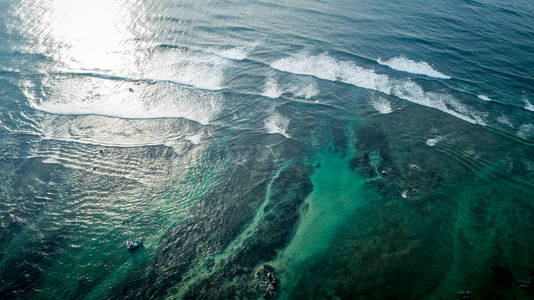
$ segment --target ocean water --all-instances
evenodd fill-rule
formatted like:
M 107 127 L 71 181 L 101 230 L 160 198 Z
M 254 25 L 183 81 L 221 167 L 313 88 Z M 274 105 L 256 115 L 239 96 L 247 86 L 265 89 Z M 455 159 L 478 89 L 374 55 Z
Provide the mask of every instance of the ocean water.
M 266 288 L 253 273 L 267 263 L 281 282 L 276 299 L 457 299 L 456 291 L 469 290 L 475 299 L 531 299 L 533 292 L 521 289 L 514 280 L 534 278 L 534 2 L 525 0 L 336 1 L 308 0 L 283 1 L 55 0 L 0 0 L 0 287 L 0 299 L 261 299 Z M 144 237 L 144 246 L 136 251 L 126 251 L 125 241 Z

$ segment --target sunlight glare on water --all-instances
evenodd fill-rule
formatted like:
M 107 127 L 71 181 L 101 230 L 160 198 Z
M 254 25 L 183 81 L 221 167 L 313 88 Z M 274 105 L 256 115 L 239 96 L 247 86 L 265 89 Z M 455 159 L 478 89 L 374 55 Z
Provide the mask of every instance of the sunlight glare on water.
M 469 290 L 474 299 L 528 299 L 531 295 L 515 284 L 515 279 L 530 279 L 534 273 L 534 165 L 533 62 L 526 59 L 534 52 L 533 1 L 386 1 L 342 1 L 335 5 L 319 0 L 272 1 L 132 0 L 0 0 L 0 251 L 0 299 L 258 299 L 275 287 L 274 299 L 455 299 L 459 290 Z M 255 275 L 262 266 L 278 279 L 276 287 Z M 124 242 L 144 238 L 143 248 L 128 252 Z
M 119 1 L 106 0 L 82 1 L 55 0 L 50 2 L 26 3 L 20 6 L 21 19 L 26 22 L 35 22 L 27 25 L 29 30 L 33 31 L 41 45 L 46 45 L 53 58 L 62 65 L 72 70 L 103 70 L 108 71 L 132 64 L 136 62 L 135 53 L 136 45 L 134 39 L 132 9 L 142 9 L 136 5 L 131 6 Z M 33 14 L 37 17 L 29 18 L 25 17 L 26 14 Z M 27 12 L 28 8 L 40 11 L 36 14 L 34 10 Z

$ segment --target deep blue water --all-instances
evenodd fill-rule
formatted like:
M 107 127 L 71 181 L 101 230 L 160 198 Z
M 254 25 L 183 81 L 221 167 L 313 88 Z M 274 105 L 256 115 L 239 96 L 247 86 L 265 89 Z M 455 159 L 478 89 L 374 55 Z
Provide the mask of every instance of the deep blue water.
M 260 299 L 267 287 L 253 274 L 266 263 L 280 281 L 274 297 L 288 299 L 455 299 L 457 291 L 469 290 L 475 299 L 530 299 L 532 292 L 520 288 L 514 280 L 534 278 L 534 3 L 530 1 L 274 1 L 136 1 L 0 0 L 0 179 L 0 298 L 36 299 L 173 298 L 202 299 Z M 127 251 L 125 241 L 144 237 L 144 246 L 136 251 Z

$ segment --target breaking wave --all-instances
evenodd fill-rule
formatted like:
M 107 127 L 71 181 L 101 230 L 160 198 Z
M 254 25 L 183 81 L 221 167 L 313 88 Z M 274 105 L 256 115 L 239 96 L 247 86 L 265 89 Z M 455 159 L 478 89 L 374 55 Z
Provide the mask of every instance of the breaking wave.
M 143 79 L 172 81 L 202 89 L 213 90 L 219 90 L 223 88 L 224 75 L 224 71 L 230 60 L 215 55 L 175 48 L 160 48 L 148 57 L 147 61 L 141 69 L 139 74 L 132 74 L 132 77 L 139 77 Z
M 525 99 L 524 100 L 524 107 L 525 109 L 530 111 L 534 111 L 534 105 L 532 103 L 531 104 L 529 100 Z
M 382 97 L 377 97 L 371 101 L 371 105 L 380 113 L 383 114 L 387 114 L 392 112 L 391 103 L 386 99 Z
M 276 112 L 272 112 L 266 119 L 265 118 L 264 125 L 268 133 L 273 134 L 277 133 L 282 135 L 286 137 L 286 138 L 290 138 L 290 137 L 287 132 L 287 131 L 289 124 L 289 119 L 283 116 Z
M 530 139 L 534 137 L 534 125 L 532 124 L 524 124 L 520 126 L 519 129 L 516 134 L 519 137 L 526 140 Z
M 429 92 L 424 91 L 422 87 L 416 83 L 410 80 L 402 80 L 392 79 L 388 76 L 383 74 L 377 74 L 374 70 L 363 68 L 349 61 L 344 61 L 338 60 L 324 53 L 319 55 L 309 55 L 305 53 L 301 53 L 296 55 L 283 58 L 272 63 L 271 67 L 278 70 L 295 74 L 308 75 L 327 80 L 334 81 L 338 81 L 364 88 L 378 91 L 398 97 L 408 101 L 429 107 L 434 108 L 468 122 L 475 124 L 486 125 L 482 117 L 476 113 L 471 111 L 456 99 L 448 94 Z
M 426 62 L 422 61 L 414 61 L 404 57 L 400 56 L 388 60 L 384 60 L 378 59 L 377 62 L 382 65 L 388 66 L 389 68 L 397 70 L 414 74 L 424 75 L 430 77 L 444 79 L 450 79 L 451 77 L 444 74 L 436 70 L 430 65 Z
M 199 133 L 186 137 L 186 140 L 190 141 L 192 144 L 197 145 L 198 145 L 203 137 L 203 135 L 202 133 Z
M 278 98 L 283 92 L 279 87 L 277 81 L 273 78 L 268 78 L 265 83 L 264 91 L 262 95 L 272 99 Z
M 488 96 L 484 95 L 478 95 L 478 98 L 484 101 L 491 101 L 491 100 Z
M 434 138 L 428 139 L 426 140 L 426 144 L 431 147 L 433 147 L 439 142 L 443 140 L 444 138 L 443 136 L 439 136 Z
M 285 93 L 291 93 L 293 96 L 306 99 L 309 99 L 318 95 L 319 93 L 319 89 L 316 82 L 311 78 L 293 78 L 285 80 L 281 83 L 274 78 L 273 76 L 269 76 L 266 81 L 262 95 L 274 99 L 279 97 Z
M 514 126 L 508 117 L 507 117 L 503 115 L 501 117 L 500 115 L 497 119 L 498 122 L 511 128 L 515 127 Z
M 120 118 L 139 119 L 164 118 L 184 118 L 204 124 L 208 124 L 222 109 L 222 99 L 220 95 L 209 91 L 183 87 L 170 83 L 145 84 L 139 85 L 128 82 L 91 77 L 73 77 L 50 80 L 46 94 L 40 96 L 28 95 L 29 104 L 32 108 L 54 114 L 77 115 L 97 115 Z
M 247 58 L 248 54 L 248 50 L 242 47 L 236 47 L 234 48 L 217 49 L 213 51 L 215 55 L 216 55 L 223 58 L 233 60 L 243 60 Z
M 320 91 L 318 86 L 314 79 L 310 77 L 311 78 L 304 78 L 300 77 L 298 82 L 291 82 L 291 86 L 287 89 L 297 97 L 302 97 L 306 99 L 309 99 L 314 97 L 318 95 Z

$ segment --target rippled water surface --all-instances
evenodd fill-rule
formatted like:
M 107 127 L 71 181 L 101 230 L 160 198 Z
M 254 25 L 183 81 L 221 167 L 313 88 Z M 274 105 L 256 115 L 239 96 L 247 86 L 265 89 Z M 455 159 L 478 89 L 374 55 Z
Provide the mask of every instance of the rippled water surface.
M 385 1 L 198 1 L 106 0 L 84 1 L 54 0 L 0 0 L 0 275 L 0 299 L 117 299 L 128 298 L 171 299 L 261 299 L 266 288 L 253 274 L 264 264 L 272 266 L 281 284 L 274 297 L 282 299 L 456 299 L 456 291 L 469 290 L 475 299 L 530 299 L 532 292 L 520 288 L 514 280 L 534 278 L 534 3 L 525 0 Z M 125 241 L 144 237 L 144 246 L 135 251 L 126 251 Z

